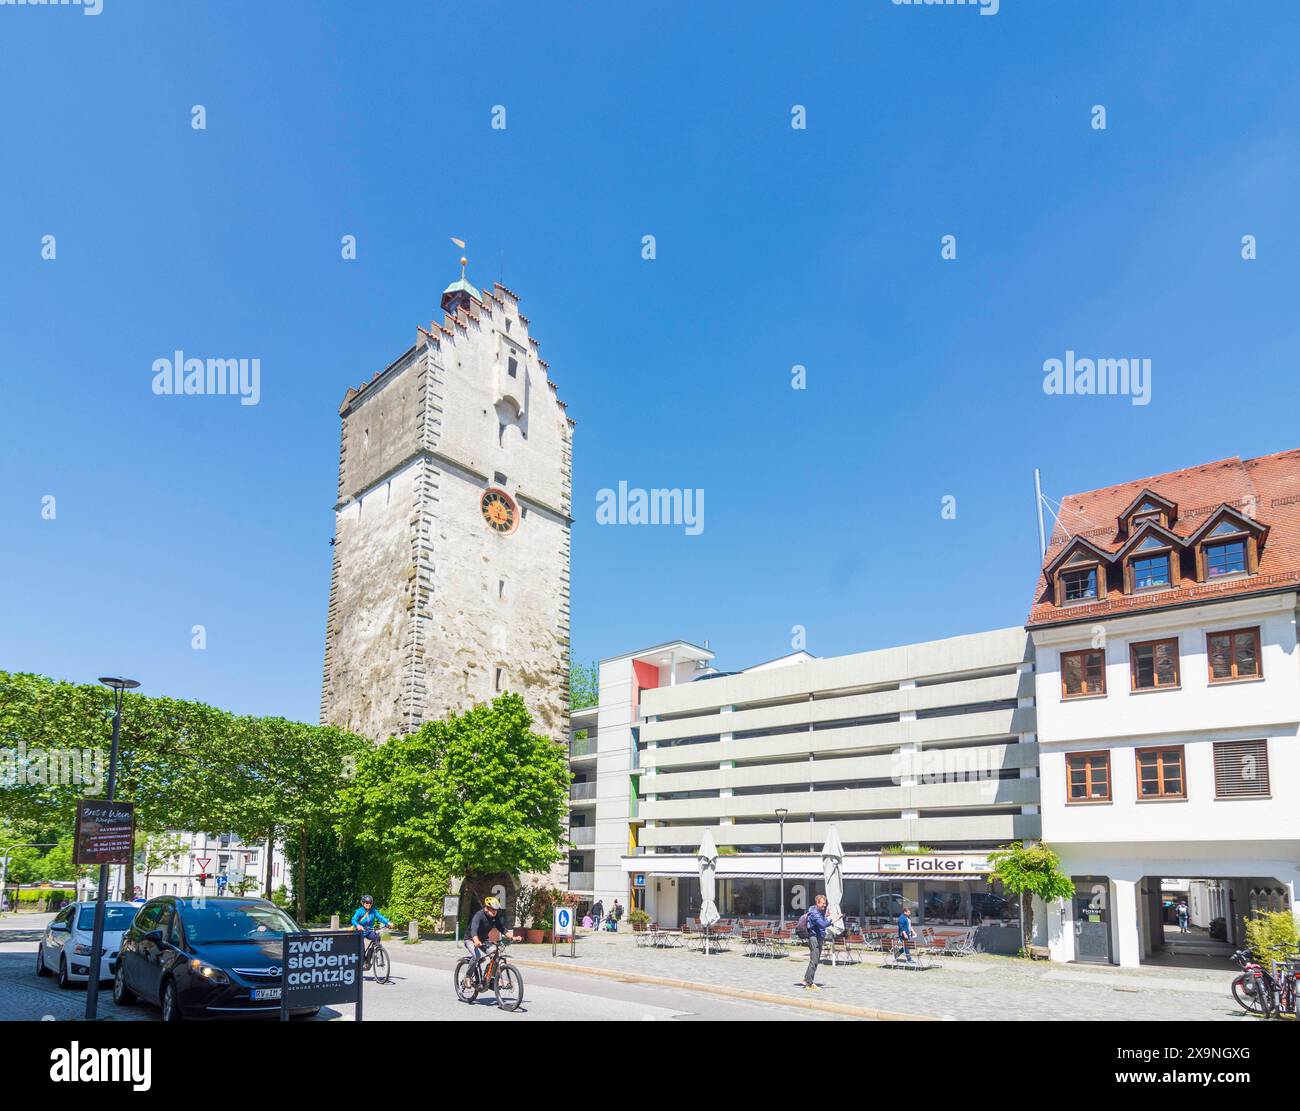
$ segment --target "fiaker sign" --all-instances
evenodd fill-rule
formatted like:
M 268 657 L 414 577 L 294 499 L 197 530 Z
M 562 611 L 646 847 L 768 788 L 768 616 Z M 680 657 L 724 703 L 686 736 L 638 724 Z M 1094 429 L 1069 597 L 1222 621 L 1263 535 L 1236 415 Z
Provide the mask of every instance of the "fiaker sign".
M 352 1003 L 357 1005 L 357 1018 L 361 1018 L 362 973 L 364 936 L 358 931 L 328 931 L 330 932 L 285 934 L 283 939 L 282 980 L 282 1016 L 295 1009 L 314 1008 L 328 1004 Z
M 893 873 L 919 875 L 942 875 L 981 874 L 988 873 L 991 869 L 986 857 L 967 855 L 919 854 L 915 855 L 882 855 L 878 858 L 879 872 L 884 873 Z

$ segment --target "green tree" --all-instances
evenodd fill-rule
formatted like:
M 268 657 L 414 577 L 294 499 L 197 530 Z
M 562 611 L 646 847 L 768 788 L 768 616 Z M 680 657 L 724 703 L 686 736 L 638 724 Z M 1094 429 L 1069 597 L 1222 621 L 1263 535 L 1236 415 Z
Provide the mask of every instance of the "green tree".
M 1273 947 L 1282 946 L 1293 955 L 1300 946 L 1297 934 L 1297 923 L 1292 910 L 1265 912 L 1245 920 L 1246 946 L 1255 958 L 1267 967 L 1272 959 L 1281 959 L 1284 954 L 1273 951 Z
M 442 916 L 443 899 L 449 888 L 449 875 L 445 869 L 434 865 L 424 865 L 403 860 L 393 862 L 391 893 L 386 911 L 387 916 L 399 927 L 416 920 L 420 927 L 431 928 Z
M 346 920 L 359 904 L 362 894 L 372 894 L 381 910 L 388 903 L 392 878 L 392 864 L 382 853 L 371 846 L 361 846 L 346 838 L 331 823 L 308 826 L 305 853 L 291 857 L 288 863 L 294 893 L 303 895 L 294 912 L 301 925 L 325 921 L 334 913 Z
M 531 719 L 521 696 L 506 693 L 492 702 L 443 720 L 426 722 L 417 732 L 393 738 L 367 753 L 358 765 L 356 777 L 342 792 L 340 828 L 362 845 L 375 846 L 394 859 L 432 866 L 451 876 L 465 876 L 462 892 L 478 900 L 498 882 L 512 891 L 518 873 L 545 871 L 562 857 L 570 778 L 564 747 L 531 730 Z
M 570 712 L 589 708 L 599 704 L 599 665 L 594 661 L 589 665 L 581 664 L 571 653 L 569 665 L 569 680 Z
M 991 879 L 1001 880 L 1004 890 L 1021 898 L 1022 954 L 1029 955 L 1033 921 L 1032 896 L 1037 896 L 1045 902 L 1060 898 L 1071 898 L 1075 892 L 1074 884 L 1061 869 L 1059 857 L 1047 845 L 1040 843 L 1027 846 L 1018 840 L 1003 848 L 989 853 L 989 861 L 992 868 Z
M 334 727 L 235 715 L 201 703 L 129 693 L 124 700 L 116 797 L 134 802 L 137 830 L 150 836 L 176 829 L 232 831 L 248 842 L 282 837 L 297 844 L 298 869 L 304 876 L 307 834 L 314 824 L 325 828 L 335 823 L 337 793 L 370 742 Z M 101 686 L 57 682 L 41 676 L 0 672 L 0 746 L 24 755 L 0 761 L 0 804 L 12 826 L 56 834 L 20 839 L 58 841 L 72 832 L 77 800 L 106 792 L 106 782 L 86 784 L 84 775 L 50 777 L 48 755 L 54 749 L 66 755 L 96 752 L 100 758 L 89 765 L 106 774 L 111 735 L 111 691 Z M 126 888 L 134 886 L 134 863 L 126 868 Z M 299 914 L 305 913 L 304 891 L 298 891 Z
M 164 869 L 176 858 L 187 851 L 186 841 L 173 831 L 167 831 L 159 834 L 137 833 L 137 845 L 143 854 L 145 866 L 144 892 L 147 897 L 149 880 L 152 873 Z
M 286 831 L 286 841 L 297 846 L 294 889 L 297 917 L 304 923 L 310 920 L 308 914 L 309 870 L 307 865 L 309 844 L 313 831 L 329 831 L 339 820 L 341 795 L 372 747 L 366 739 L 332 726 L 310 726 L 275 717 L 259 721 L 263 735 L 257 748 L 264 763 L 252 780 L 260 785 L 271 784 L 276 827 Z M 258 833 L 264 832 L 268 811 L 262 786 L 247 804 L 242 821 L 259 826 Z M 242 835 L 247 835 L 247 829 L 231 824 Z

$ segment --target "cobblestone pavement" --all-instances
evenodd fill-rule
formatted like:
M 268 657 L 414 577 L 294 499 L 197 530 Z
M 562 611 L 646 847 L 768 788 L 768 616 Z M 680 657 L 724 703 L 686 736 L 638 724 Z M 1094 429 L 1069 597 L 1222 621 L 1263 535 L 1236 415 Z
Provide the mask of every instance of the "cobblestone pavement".
M 86 998 L 84 986 L 79 984 L 68 990 L 59 989 L 53 977 L 39 978 L 35 975 L 35 943 L 14 941 L 7 932 L 0 946 L 0 1021 L 25 1021 L 81 1019 L 85 1014 Z M 118 1009 L 113 1002 L 111 986 L 106 983 L 101 985 L 98 1001 L 98 1011 L 101 1017 L 136 1021 L 153 1017 L 143 1008 Z
M 944 958 L 939 968 L 921 971 L 882 967 L 880 954 L 867 954 L 861 964 L 834 967 L 823 961 L 818 981 L 824 990 L 814 996 L 798 986 L 807 960 L 806 951 L 795 951 L 780 959 L 747 957 L 738 949 L 707 956 L 693 950 L 638 948 L 630 934 L 590 934 L 579 938 L 577 960 L 561 955 L 552 958 L 550 945 L 512 945 L 511 959 L 565 967 L 580 966 L 785 995 L 912 1015 L 963 1020 L 1125 1020 L 1148 1021 L 1190 1020 L 1255 1022 L 1238 1008 L 1229 994 L 1234 970 L 1144 966 L 1139 970 L 1059 964 L 998 957 Z M 457 953 L 454 942 L 426 942 L 419 948 Z

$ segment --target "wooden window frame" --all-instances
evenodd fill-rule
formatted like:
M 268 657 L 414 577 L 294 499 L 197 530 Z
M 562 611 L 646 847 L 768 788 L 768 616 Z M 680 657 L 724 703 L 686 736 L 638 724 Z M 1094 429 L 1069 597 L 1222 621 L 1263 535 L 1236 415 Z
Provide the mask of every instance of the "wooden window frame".
M 1202 583 L 1228 581 L 1251 576 L 1258 573 L 1258 538 L 1250 531 L 1242 530 L 1238 533 L 1215 537 L 1207 536 L 1197 543 L 1195 556 L 1197 581 Z M 1207 548 L 1243 542 L 1246 566 L 1244 572 L 1235 572 L 1211 579 L 1208 574 Z
M 1066 787 L 1066 804 L 1073 806 L 1107 804 L 1113 802 L 1113 770 L 1110 750 L 1069 751 L 1065 753 Z M 1090 758 L 1099 756 L 1104 757 L 1105 763 L 1107 790 L 1105 798 L 1089 797 L 1077 799 L 1072 796 L 1071 760 L 1077 758 Z M 1091 764 L 1089 761 L 1084 785 L 1090 789 L 1092 785 Z
M 1205 635 L 1207 676 L 1209 685 L 1224 685 L 1234 683 L 1259 681 L 1264 678 L 1263 668 L 1261 626 L 1254 626 L 1220 630 L 1207 631 Z M 1243 633 L 1252 633 L 1254 637 L 1257 672 L 1253 675 L 1240 676 L 1235 674 L 1237 667 L 1234 651 L 1232 662 L 1233 676 L 1225 678 L 1218 678 L 1214 675 L 1212 655 L 1210 645 L 1211 638 L 1218 636 L 1228 636 L 1232 644 L 1236 636 Z
M 1129 648 L 1130 678 L 1130 693 L 1177 690 L 1181 688 L 1181 658 L 1179 637 L 1169 637 L 1130 643 Z M 1174 645 L 1175 679 L 1172 684 L 1161 685 L 1157 682 L 1150 686 L 1139 686 L 1137 682 L 1137 672 L 1135 650 L 1149 647 L 1153 648 L 1163 644 L 1170 644 Z M 1153 655 L 1153 679 L 1156 675 Z
M 1124 558 L 1123 575 L 1123 583 L 1124 593 L 1131 595 L 1143 595 L 1157 593 L 1174 588 L 1178 584 L 1179 566 L 1178 557 L 1172 547 L 1167 547 L 1135 551 Z M 1141 588 L 1137 587 L 1134 563 L 1139 559 L 1154 558 L 1164 556 L 1167 560 L 1169 580 L 1167 584 Z
M 1108 663 L 1106 652 L 1102 649 L 1089 648 L 1078 650 L 1061 652 L 1059 660 L 1061 693 L 1061 700 L 1070 701 L 1091 698 L 1104 698 L 1107 694 L 1107 680 L 1106 675 Z M 1085 691 L 1080 693 L 1072 694 L 1067 691 L 1065 675 L 1065 661 L 1070 657 L 1098 654 L 1101 656 L 1101 691 Z
M 1134 755 L 1136 797 L 1138 802 L 1181 800 L 1187 800 L 1187 764 L 1184 744 L 1183 745 L 1149 746 L 1136 749 Z M 1155 795 L 1145 795 L 1142 790 L 1142 770 L 1141 759 L 1144 754 L 1159 754 L 1178 751 L 1181 790 L 1177 793 L 1164 790 L 1164 771 L 1163 764 L 1157 760 L 1157 783 L 1161 791 Z
M 1060 567 L 1054 574 L 1055 584 L 1055 600 L 1058 608 L 1068 608 L 1099 603 L 1105 600 L 1107 591 L 1107 579 L 1105 565 L 1098 560 L 1076 563 L 1068 563 Z M 1066 601 L 1065 586 L 1064 578 L 1067 573 L 1095 571 L 1096 579 L 1096 596 L 1092 598 L 1085 598 Z

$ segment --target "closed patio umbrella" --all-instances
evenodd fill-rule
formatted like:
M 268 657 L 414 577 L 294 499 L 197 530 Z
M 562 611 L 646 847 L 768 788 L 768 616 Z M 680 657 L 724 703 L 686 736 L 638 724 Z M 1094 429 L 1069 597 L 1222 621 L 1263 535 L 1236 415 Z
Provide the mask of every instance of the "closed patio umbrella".
M 827 901 L 827 916 L 832 922 L 831 930 L 833 938 L 842 934 L 844 930 L 841 905 L 844 893 L 843 866 L 844 851 L 836 828 L 832 825 L 822 852 L 823 876 Z M 835 964 L 835 949 L 832 945 L 832 963 Z
M 706 831 L 702 839 L 698 854 L 699 876 L 701 903 L 699 918 L 701 927 L 708 931 L 719 920 L 720 916 L 716 903 L 716 871 L 718 852 L 710 833 Z

